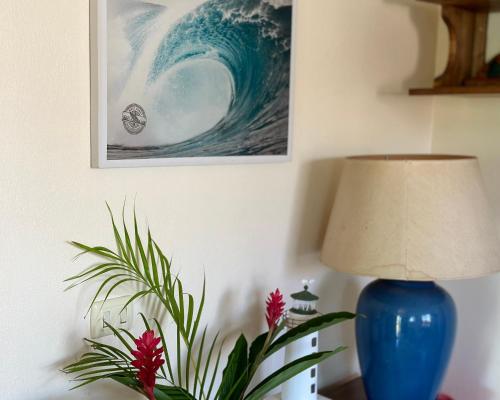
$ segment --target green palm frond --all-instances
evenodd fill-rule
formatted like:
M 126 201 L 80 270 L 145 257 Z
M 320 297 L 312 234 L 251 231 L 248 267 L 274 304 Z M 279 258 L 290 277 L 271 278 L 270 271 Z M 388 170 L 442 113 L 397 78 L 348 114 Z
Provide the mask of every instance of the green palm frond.
M 130 363 L 131 359 L 126 353 L 113 346 L 96 342 L 91 340 L 86 339 L 87 343 L 91 346 L 92 351 L 83 354 L 77 362 L 68 365 L 63 368 L 63 372 L 74 375 L 74 380 L 77 384 L 72 388 L 75 389 L 87 385 L 101 379 L 110 378 L 114 376 L 119 376 L 126 377 L 136 382 L 135 388 L 139 391 L 139 385 L 135 378 L 137 371 Z
M 84 283 L 100 282 L 90 304 L 89 311 L 100 296 L 107 300 L 118 288 L 134 282 L 140 289 L 131 295 L 123 308 L 134 302 L 153 295 L 166 309 L 178 333 L 175 352 L 169 352 L 161 325 L 156 319 L 155 327 L 161 336 L 166 356 L 166 369 L 162 368 L 162 378 L 170 384 L 174 384 L 190 392 L 196 392 L 201 399 L 206 399 L 203 382 L 212 367 L 212 350 L 204 364 L 199 357 L 203 357 L 202 349 L 194 351 L 206 296 L 206 287 L 204 278 L 200 302 L 197 304 L 193 295 L 185 292 L 181 281 L 173 274 L 171 262 L 165 255 L 148 230 L 143 240 L 140 233 L 135 210 L 133 216 L 133 229 L 129 229 L 123 215 L 120 229 L 117 225 L 111 209 L 107 206 L 109 213 L 116 245 L 116 250 L 101 246 L 92 246 L 74 241 L 70 243 L 80 251 L 77 257 L 92 255 L 98 258 L 99 262 L 91 267 L 67 279 L 69 285 L 67 289 L 71 289 Z M 132 337 L 129 332 L 116 330 L 110 326 L 113 332 L 127 349 L 132 350 L 122 334 Z M 85 384 L 91 383 L 99 375 L 92 375 L 86 379 Z M 175 376 L 171 360 L 176 360 L 177 368 Z M 114 371 L 106 371 L 102 377 L 107 377 Z M 146 328 L 150 329 L 145 317 L 142 315 Z M 70 367 L 66 372 L 75 373 Z M 205 341 L 206 331 L 203 335 Z M 171 359 L 171 353 L 175 358 Z M 85 363 L 79 366 L 89 365 Z

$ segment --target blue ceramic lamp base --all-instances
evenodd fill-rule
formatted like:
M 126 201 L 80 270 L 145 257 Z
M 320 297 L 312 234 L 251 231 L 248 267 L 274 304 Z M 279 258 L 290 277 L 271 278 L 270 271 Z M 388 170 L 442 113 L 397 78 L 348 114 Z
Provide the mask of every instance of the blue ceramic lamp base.
M 454 342 L 456 327 L 456 309 L 451 296 L 442 288 L 432 282 L 413 282 L 389 280 L 377 280 L 367 286 L 363 291 L 359 299 L 357 311 L 361 315 L 356 321 L 356 333 L 359 358 L 364 384 L 368 400 L 435 400 L 448 365 Z

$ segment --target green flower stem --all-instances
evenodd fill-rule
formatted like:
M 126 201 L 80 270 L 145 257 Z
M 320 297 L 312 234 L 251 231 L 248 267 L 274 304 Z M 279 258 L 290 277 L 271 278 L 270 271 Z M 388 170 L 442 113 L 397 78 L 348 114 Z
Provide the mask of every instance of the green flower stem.
M 173 318 L 175 324 L 177 328 L 180 332 L 181 336 L 186 347 L 190 346 L 188 335 L 185 331 L 183 324 L 183 322 L 177 320 L 177 318 Z M 153 291 L 167 309 L 170 310 L 171 308 L 168 302 L 162 295 L 161 291 L 156 287 L 151 287 Z M 206 400 L 206 396 L 204 392 L 204 388 L 201 386 L 202 382 L 199 376 L 197 376 L 198 383 L 201 389 L 200 392 L 202 399 Z M 192 353 L 190 355 L 188 362 L 190 362 L 192 367 L 196 370 L 196 361 Z M 188 390 L 190 389 L 186 388 Z

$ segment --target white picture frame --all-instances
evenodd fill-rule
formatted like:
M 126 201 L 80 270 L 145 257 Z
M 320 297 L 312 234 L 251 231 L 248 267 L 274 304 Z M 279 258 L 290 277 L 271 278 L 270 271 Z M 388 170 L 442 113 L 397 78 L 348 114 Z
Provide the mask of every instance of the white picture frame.
M 285 162 L 291 160 L 292 148 L 293 117 L 294 67 L 294 57 L 293 44 L 295 40 L 295 29 L 291 30 L 289 77 L 288 98 L 288 111 L 286 141 L 286 152 L 282 154 L 267 154 L 209 156 L 194 156 L 134 158 L 111 159 L 108 155 L 109 134 L 108 113 L 108 70 L 109 66 L 108 47 L 108 2 L 113 0 L 91 0 L 90 16 L 91 24 L 91 164 L 92 168 L 112 168 L 151 167 L 181 165 L 198 165 L 248 163 L 266 163 Z M 147 3 L 153 3 L 164 5 L 176 0 L 147 0 Z M 292 7 L 296 7 L 295 0 L 260 0 L 268 2 L 281 2 L 290 1 Z M 295 12 L 292 12 L 292 27 L 295 26 Z M 126 0 L 130 1 L 141 1 L 139 0 Z

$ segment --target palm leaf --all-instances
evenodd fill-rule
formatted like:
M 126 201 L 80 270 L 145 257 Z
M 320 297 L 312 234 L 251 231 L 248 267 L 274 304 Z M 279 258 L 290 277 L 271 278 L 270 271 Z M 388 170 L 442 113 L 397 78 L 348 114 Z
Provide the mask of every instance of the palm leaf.
M 221 344 L 218 353 L 214 368 L 212 372 L 212 376 L 209 387 L 208 392 L 206 396 L 207 399 L 210 399 L 211 394 L 213 390 L 215 381 L 219 367 L 222 352 L 223 344 L 222 342 Z
M 235 400 L 240 396 L 235 396 L 239 388 L 245 385 L 247 376 L 248 360 L 248 344 L 244 335 L 240 335 L 235 345 L 228 358 L 228 361 L 226 367 L 223 372 L 222 379 L 216 398 L 223 400 Z
M 181 388 L 177 387 L 169 387 L 161 385 L 157 385 L 154 391 L 154 393 L 156 400 L 196 400 L 196 398 L 192 396 L 189 392 Z
M 173 384 L 175 381 L 171 364 L 170 359 L 170 357 L 164 334 L 160 323 L 155 319 L 156 326 L 161 338 L 162 344 L 164 350 L 165 358 L 165 363 L 167 366 L 170 379 Z M 166 374 L 163 366 L 161 366 L 164 375 L 166 376 Z
M 206 360 L 202 379 L 200 384 L 199 397 L 204 398 L 203 392 L 208 374 L 212 357 L 213 351 L 217 342 L 219 334 L 218 333 L 212 341 Z M 221 347 L 218 354 L 216 366 L 215 364 L 213 375 L 215 377 L 218 367 L 220 359 L 222 346 Z M 210 398 L 211 389 L 213 386 L 213 382 L 210 386 L 210 389 L 206 398 Z M 196 389 L 192 392 L 196 395 Z
M 291 329 L 276 340 L 270 347 L 266 354 L 266 358 L 293 342 L 299 339 L 326 328 L 354 318 L 356 317 L 356 315 L 348 312 L 340 312 L 336 313 L 329 313 L 312 319 L 296 327 Z
M 245 400 L 261 400 L 267 393 L 295 376 L 321 362 L 339 352 L 345 350 L 345 347 L 340 347 L 334 351 L 315 353 L 296 360 L 286 365 L 271 375 L 255 387 L 245 398 Z

